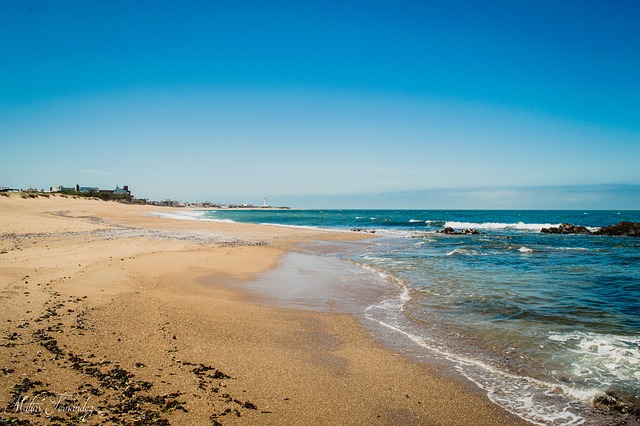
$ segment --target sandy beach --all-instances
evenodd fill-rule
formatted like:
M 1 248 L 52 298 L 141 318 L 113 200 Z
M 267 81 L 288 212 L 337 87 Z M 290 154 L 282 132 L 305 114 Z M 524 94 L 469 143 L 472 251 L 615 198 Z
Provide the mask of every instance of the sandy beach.
M 305 242 L 353 240 L 367 237 L 356 233 L 335 233 L 279 227 L 167 219 L 152 214 L 168 209 L 58 196 L 26 198 L 13 194 L 0 197 L 0 400 L 4 409 L 0 416 L 6 425 L 12 418 L 26 424 L 67 424 L 72 423 L 146 425 L 276 424 L 409 425 L 498 425 L 527 423 L 497 407 L 468 383 L 458 382 L 434 366 L 409 360 L 378 343 L 355 318 L 347 314 L 271 306 L 240 285 L 275 267 L 283 255 Z

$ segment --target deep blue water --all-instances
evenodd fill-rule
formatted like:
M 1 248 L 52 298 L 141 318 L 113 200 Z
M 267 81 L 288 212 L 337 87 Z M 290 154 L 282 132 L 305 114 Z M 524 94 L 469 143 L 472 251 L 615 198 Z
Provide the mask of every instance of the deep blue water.
M 492 400 L 531 421 L 550 424 L 570 424 L 591 423 L 585 410 L 600 396 L 609 394 L 630 407 L 640 407 L 640 238 L 581 235 L 553 235 L 541 233 L 540 228 L 569 223 L 596 228 L 624 221 L 640 222 L 640 211 L 436 211 L 344 210 L 237 211 L 221 210 L 194 213 L 194 218 L 350 230 L 374 231 L 379 238 L 369 240 L 358 250 L 347 254 L 350 260 L 388 277 L 400 287 L 398 298 L 382 301 L 366 309 L 367 318 L 408 337 L 430 354 L 453 362 L 459 371 L 486 390 Z M 447 226 L 457 229 L 476 228 L 480 235 L 445 235 L 434 232 Z

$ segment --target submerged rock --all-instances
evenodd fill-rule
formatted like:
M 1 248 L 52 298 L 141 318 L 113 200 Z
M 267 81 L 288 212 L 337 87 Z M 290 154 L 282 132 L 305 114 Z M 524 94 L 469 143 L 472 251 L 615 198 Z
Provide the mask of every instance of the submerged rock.
M 596 408 L 604 409 L 604 410 L 617 412 L 623 414 L 629 414 L 633 415 L 637 418 L 640 418 L 640 409 L 633 402 L 619 396 L 612 392 L 607 392 L 607 393 L 594 399 L 593 403 Z

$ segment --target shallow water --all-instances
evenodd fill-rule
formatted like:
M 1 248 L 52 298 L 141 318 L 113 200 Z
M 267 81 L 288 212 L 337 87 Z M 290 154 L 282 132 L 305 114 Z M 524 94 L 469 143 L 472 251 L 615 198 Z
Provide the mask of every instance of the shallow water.
M 640 239 L 583 235 L 552 235 L 540 233 L 542 227 L 571 223 L 595 229 L 624 220 L 640 221 L 640 212 L 476 211 L 226 211 L 189 213 L 195 220 L 227 220 L 348 230 L 355 228 L 374 232 L 383 237 L 352 245 L 341 256 L 384 279 L 396 288 L 395 292 L 385 293 L 374 287 L 368 299 L 363 291 L 350 297 L 366 299 L 361 309 L 368 320 L 413 342 L 431 356 L 451 362 L 459 372 L 481 387 L 493 401 L 526 419 L 539 424 L 589 424 L 621 421 L 604 418 L 591 408 L 594 401 L 606 394 L 612 395 L 619 404 L 636 410 L 640 403 Z M 309 264 L 300 259 L 287 259 L 308 275 L 324 272 L 343 292 L 349 288 L 349 280 L 358 274 L 353 271 L 332 276 L 333 265 Z M 480 235 L 442 235 L 434 232 L 444 226 L 479 229 Z M 319 290 L 305 286 L 298 291 L 307 295 Z

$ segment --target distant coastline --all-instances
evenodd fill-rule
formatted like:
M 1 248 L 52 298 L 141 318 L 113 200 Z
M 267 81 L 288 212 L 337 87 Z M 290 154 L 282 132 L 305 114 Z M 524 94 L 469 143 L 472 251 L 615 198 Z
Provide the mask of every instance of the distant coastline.
M 117 185 L 115 190 L 106 190 L 95 187 L 81 187 L 77 185 L 76 188 L 56 187 L 52 187 L 48 190 L 31 188 L 27 189 L 17 189 L 6 187 L 0 187 L 0 195 L 7 196 L 14 194 L 22 198 L 31 198 L 55 196 L 94 199 L 106 201 L 115 201 L 128 204 L 149 205 L 161 207 L 186 208 L 209 209 L 250 210 L 254 209 L 258 210 L 262 209 L 267 210 L 288 210 L 292 207 L 284 206 L 257 205 L 246 203 L 235 203 L 199 202 L 184 202 L 170 199 L 166 199 L 158 201 L 145 198 L 135 198 L 127 185 L 120 189 Z

